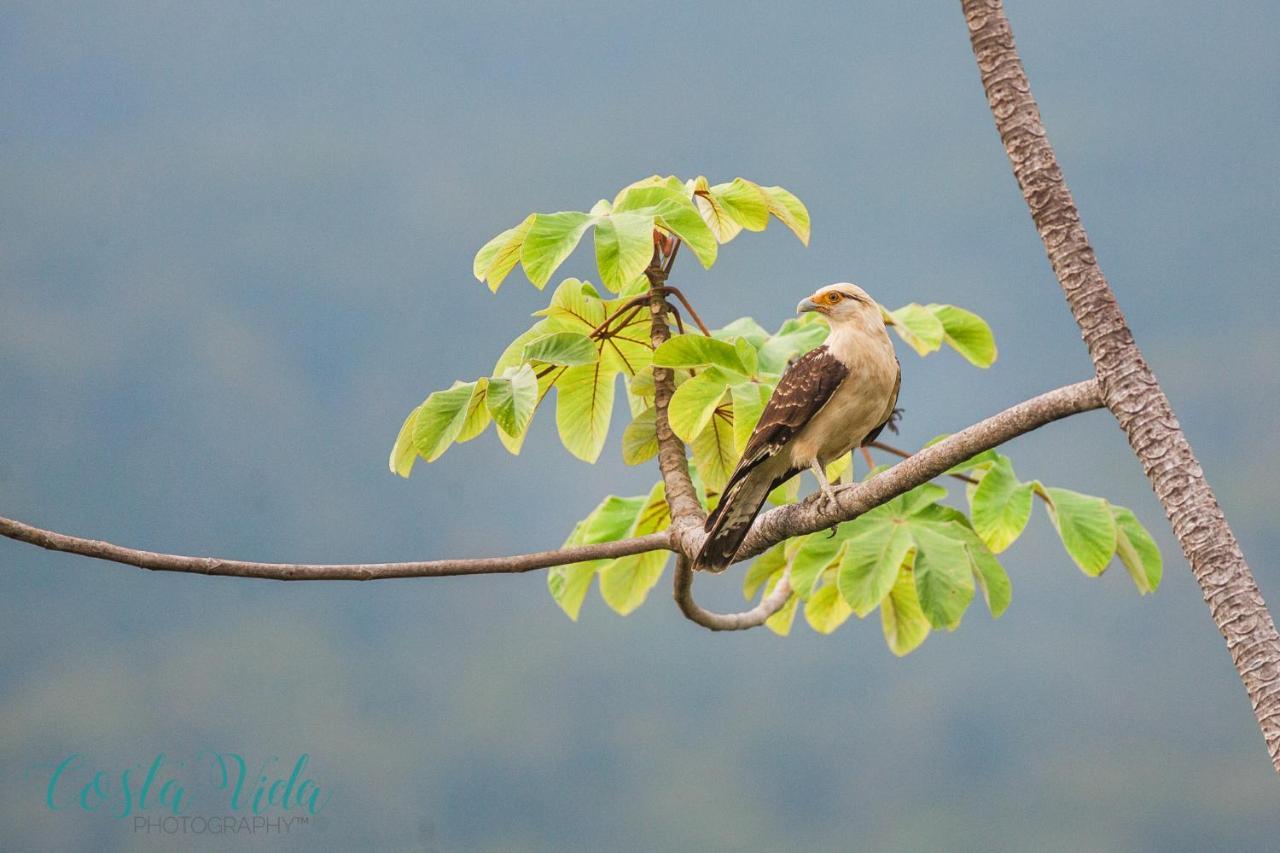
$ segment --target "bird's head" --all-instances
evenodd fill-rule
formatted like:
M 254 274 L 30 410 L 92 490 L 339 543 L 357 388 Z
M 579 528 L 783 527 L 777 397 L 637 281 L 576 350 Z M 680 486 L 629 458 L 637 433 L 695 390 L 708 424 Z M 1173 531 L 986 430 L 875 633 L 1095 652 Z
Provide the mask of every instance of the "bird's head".
M 880 307 L 863 289 L 853 283 L 841 282 L 823 287 L 797 305 L 797 313 L 816 312 L 826 316 L 832 324 L 854 322 L 873 325 L 884 325 Z

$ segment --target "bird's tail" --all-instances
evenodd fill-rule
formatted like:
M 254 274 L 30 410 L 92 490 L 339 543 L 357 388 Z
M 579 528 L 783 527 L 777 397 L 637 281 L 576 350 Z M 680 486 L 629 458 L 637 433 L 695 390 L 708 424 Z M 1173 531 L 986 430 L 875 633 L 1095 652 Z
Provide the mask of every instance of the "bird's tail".
M 732 484 L 722 496 L 719 505 L 707 519 L 706 528 L 708 535 L 694 563 L 694 569 L 717 573 L 725 570 L 731 563 L 761 507 L 776 484 L 786 478 L 772 481 L 765 477 L 749 475 Z

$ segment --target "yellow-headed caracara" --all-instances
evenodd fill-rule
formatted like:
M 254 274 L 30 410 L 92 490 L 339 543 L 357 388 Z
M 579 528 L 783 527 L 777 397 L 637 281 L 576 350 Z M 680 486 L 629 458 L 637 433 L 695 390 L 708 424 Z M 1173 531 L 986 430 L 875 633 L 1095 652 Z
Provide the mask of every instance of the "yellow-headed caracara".
M 797 313 L 816 311 L 826 316 L 831 330 L 824 343 L 795 360 L 782 375 L 715 509 L 706 520 L 707 538 L 695 562 L 695 568 L 713 572 L 723 571 L 731 562 L 771 490 L 807 468 L 814 473 L 828 501 L 835 499 L 823 467 L 854 448 L 873 441 L 893 415 L 900 384 L 900 368 L 879 307 L 862 288 L 846 282 L 824 287 L 797 305 Z

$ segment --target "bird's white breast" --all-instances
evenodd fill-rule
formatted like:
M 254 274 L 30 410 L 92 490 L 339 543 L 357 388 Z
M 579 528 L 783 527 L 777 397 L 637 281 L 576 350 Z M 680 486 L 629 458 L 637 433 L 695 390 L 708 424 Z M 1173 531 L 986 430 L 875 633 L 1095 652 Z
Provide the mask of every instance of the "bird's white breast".
M 826 343 L 829 350 L 849 369 L 849 373 L 828 402 L 798 433 L 792 443 L 790 458 L 793 467 L 806 468 L 816 459 L 824 465 L 848 452 L 869 433 L 889 417 L 896 401 L 895 390 L 898 379 L 898 365 L 891 342 L 884 327 L 875 328 L 838 326 L 834 328 Z

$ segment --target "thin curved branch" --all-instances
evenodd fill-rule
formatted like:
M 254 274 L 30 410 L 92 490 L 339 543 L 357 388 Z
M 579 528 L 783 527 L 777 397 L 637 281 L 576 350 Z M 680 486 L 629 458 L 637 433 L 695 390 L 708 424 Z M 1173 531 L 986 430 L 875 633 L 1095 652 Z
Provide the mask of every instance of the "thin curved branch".
M 694 601 L 692 595 L 693 573 L 690 558 L 677 554 L 675 573 L 674 599 L 684 615 L 693 622 L 714 631 L 729 631 L 744 630 L 760 626 L 776 613 L 782 609 L 790 597 L 792 590 L 789 582 L 790 566 L 788 566 L 772 591 L 750 610 L 734 613 L 718 613 L 705 610 Z
M 665 531 L 624 540 L 578 546 L 507 557 L 365 564 L 298 564 L 268 563 L 168 554 L 129 548 L 107 542 L 61 534 L 0 516 L 0 535 L 47 549 L 116 562 L 150 570 L 273 580 L 362 580 L 520 573 L 594 559 L 614 558 L 657 550 L 671 550 L 672 537 Z
M 867 481 L 836 488 L 836 506 L 830 508 L 823 501 L 811 500 L 772 509 L 757 518 L 735 558 L 735 562 L 754 556 L 785 539 L 819 531 L 853 518 L 943 474 L 950 468 L 980 453 L 1054 421 L 1104 406 L 1098 381 L 1091 379 L 1045 393 L 1025 401 L 951 435 L 945 439 L 920 451 Z

